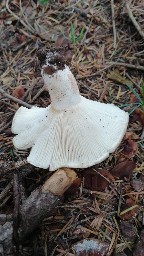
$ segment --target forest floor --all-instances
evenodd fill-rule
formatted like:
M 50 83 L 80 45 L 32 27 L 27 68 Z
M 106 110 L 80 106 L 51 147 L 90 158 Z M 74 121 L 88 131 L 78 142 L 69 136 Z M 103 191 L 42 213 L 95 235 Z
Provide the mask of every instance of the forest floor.
M 40 227 L 32 235 L 19 249 L 19 255 L 51 256 L 64 255 L 95 255 L 140 256 L 144 255 L 144 128 L 144 5 L 143 1 L 131 1 L 126 5 L 124 0 L 117 1 L 99 0 L 93 1 L 89 0 L 83 1 L 67 0 L 49 1 L 45 6 L 42 1 L 25 0 L 21 1 L 17 0 L 2 0 L 0 4 L 0 88 L 0 224 L 13 219 L 15 200 L 13 189 L 13 174 L 17 173 L 19 180 L 19 185 L 27 197 L 35 189 L 41 186 L 51 173 L 26 163 L 29 150 L 19 151 L 13 147 L 11 127 L 13 117 L 16 111 L 21 105 L 25 106 L 34 105 L 45 107 L 50 104 L 49 94 L 44 88 L 36 53 L 37 49 L 46 49 L 50 47 L 58 48 L 64 46 L 72 47 L 72 61 L 70 67 L 77 80 L 81 95 L 89 99 L 107 103 L 112 103 L 129 112 L 130 118 L 128 128 L 123 140 L 117 150 L 102 163 L 86 169 L 76 169 L 78 177 L 77 182 L 65 193 L 63 202 L 58 208 L 55 214 L 44 220 Z M 82 254 L 74 254 L 73 245 L 84 239 L 88 240 L 93 238 L 97 239 L 100 245 L 104 244 L 107 250 L 92 253 L 92 247 L 87 254 L 83 249 Z M 134 19 L 140 27 L 134 27 Z

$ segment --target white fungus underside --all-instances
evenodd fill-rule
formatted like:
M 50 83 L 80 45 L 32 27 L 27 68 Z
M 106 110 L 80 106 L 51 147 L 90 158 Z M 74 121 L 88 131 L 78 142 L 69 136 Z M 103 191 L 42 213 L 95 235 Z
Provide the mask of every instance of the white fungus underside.
M 128 122 L 128 114 L 112 104 L 105 104 L 85 99 L 86 98 L 81 97 L 81 102 L 75 106 L 65 111 L 58 112 L 53 110 L 51 106 L 44 108 L 33 107 L 29 109 L 22 107 L 17 111 L 14 117 L 12 127 L 12 132 L 17 134 L 13 140 L 14 146 L 19 149 L 23 149 L 32 148 L 30 154 L 27 159 L 29 163 L 37 167 L 46 169 L 49 167 L 51 172 L 61 167 L 84 168 L 94 165 L 103 161 L 118 147 L 125 133 Z

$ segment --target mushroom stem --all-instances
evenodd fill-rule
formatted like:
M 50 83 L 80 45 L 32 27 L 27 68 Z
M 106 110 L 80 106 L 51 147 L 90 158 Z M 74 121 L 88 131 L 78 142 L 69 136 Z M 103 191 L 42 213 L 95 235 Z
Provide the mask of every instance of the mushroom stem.
M 68 66 L 65 65 L 64 69 L 60 70 L 58 70 L 50 76 L 47 72 L 48 66 L 46 66 L 44 65 L 42 69 L 42 75 L 44 80 L 45 86 L 49 92 L 51 99 L 51 104 L 53 108 L 59 111 L 64 110 L 77 104 L 81 101 L 81 99 L 78 87 L 76 80 L 73 75 Z

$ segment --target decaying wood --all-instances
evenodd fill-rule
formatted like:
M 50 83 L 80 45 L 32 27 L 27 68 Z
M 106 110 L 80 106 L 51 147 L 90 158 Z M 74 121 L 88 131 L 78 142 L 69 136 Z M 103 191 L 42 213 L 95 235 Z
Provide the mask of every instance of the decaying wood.
M 30 196 L 26 200 L 20 208 L 20 214 L 19 212 L 20 219 L 18 231 L 19 240 L 22 242 L 25 238 L 27 238 L 30 233 L 42 223 L 43 219 L 53 214 L 56 208 L 62 200 L 62 196 L 64 192 L 68 189 L 77 177 L 76 173 L 73 170 L 64 168 L 66 169 L 60 169 L 53 174 L 44 184 L 41 188 L 39 188 L 32 192 Z M 6 248 L 12 246 L 13 227 L 12 222 L 8 222 L 0 226 L 0 244 L 2 248 L 0 248 L 1 252 L 2 250 L 6 253 L 3 255 L 7 255 Z
M 20 211 L 21 219 L 21 227 L 19 230 L 19 234 L 20 240 L 22 240 L 37 227 L 41 223 L 43 219 L 53 214 L 54 210 L 59 205 L 61 201 L 61 197 L 63 194 L 70 186 L 76 178 L 76 174 L 73 170 L 69 169 L 65 169 L 65 170 L 60 169 L 52 175 L 49 180 L 48 179 L 42 187 L 42 188 L 36 190 L 32 192 L 28 199 L 26 201 L 21 207 Z

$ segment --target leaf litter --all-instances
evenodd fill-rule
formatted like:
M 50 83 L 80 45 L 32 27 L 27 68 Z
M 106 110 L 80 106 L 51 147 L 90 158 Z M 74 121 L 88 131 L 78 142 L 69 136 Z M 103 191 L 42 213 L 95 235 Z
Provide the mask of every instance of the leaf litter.
M 83 243 L 84 239 L 86 244 L 90 241 L 99 244 L 100 251 L 96 245 L 94 255 L 113 255 L 130 256 L 143 255 L 143 236 L 144 214 L 143 210 L 144 182 L 144 134 L 143 89 L 144 80 L 143 75 L 144 56 L 143 45 L 143 39 L 129 17 L 128 9 L 123 0 L 112 5 L 113 1 L 102 0 L 92 1 L 59 1 L 54 3 L 50 1 L 45 5 L 40 4 L 39 1 L 6 1 L 1 1 L 0 20 L 0 44 L 1 48 L 0 52 L 1 58 L 0 70 L 1 80 L 0 88 L 8 94 L 4 95 L 0 89 L 0 197 L 0 224 L 3 224 L 3 214 L 8 217 L 13 211 L 13 192 L 12 188 L 13 172 L 17 171 L 21 176 L 25 195 L 29 195 L 34 189 L 41 185 L 50 174 L 46 171 L 26 164 L 27 151 L 19 151 L 13 148 L 12 141 L 13 136 L 10 129 L 13 115 L 20 105 L 18 99 L 27 104 L 45 107 L 50 104 L 49 93 L 42 89 L 43 85 L 40 73 L 40 68 L 36 58 L 36 52 L 38 48 L 59 47 L 66 45 L 73 47 L 71 68 L 77 79 L 81 94 L 90 99 L 108 103 L 113 103 L 130 113 L 130 123 L 126 134 L 120 146 L 107 160 L 100 164 L 84 170 L 76 170 L 79 178 L 65 194 L 63 203 L 59 208 L 54 216 L 45 219 L 38 231 L 36 238 L 30 237 L 29 241 L 19 250 L 19 255 L 81 255 L 73 251 L 74 245 Z M 134 17 L 143 31 L 143 14 L 141 1 L 131 1 L 129 5 Z M 111 10 L 114 10 L 115 25 L 113 22 Z M 82 255 L 88 255 L 83 247 Z M 15 99 L 10 98 L 6 95 L 12 95 Z M 104 253 L 102 245 L 106 245 Z

